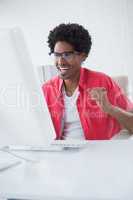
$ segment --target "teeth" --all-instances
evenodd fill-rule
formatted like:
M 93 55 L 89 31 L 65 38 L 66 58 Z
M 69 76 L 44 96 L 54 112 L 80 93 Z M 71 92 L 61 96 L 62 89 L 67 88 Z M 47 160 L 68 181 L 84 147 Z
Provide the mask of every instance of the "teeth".
M 69 68 L 60 68 L 60 70 L 67 70 Z
M 60 69 L 69 69 L 66 67 L 60 67 Z

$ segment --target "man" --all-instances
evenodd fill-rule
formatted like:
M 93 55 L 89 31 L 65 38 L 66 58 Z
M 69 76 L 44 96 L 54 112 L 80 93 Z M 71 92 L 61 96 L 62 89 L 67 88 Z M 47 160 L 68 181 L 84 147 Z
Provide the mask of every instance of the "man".
M 82 26 L 78 24 L 69 24 L 61 24 L 53 29 L 49 34 L 48 38 L 48 42 L 50 50 L 50 55 L 54 57 L 54 61 L 59 73 L 59 75 L 46 83 L 42 87 L 48 106 L 55 129 L 56 135 L 56 139 L 74 139 L 74 138 L 78 139 L 95 140 L 110 139 L 122 129 L 122 127 L 127 128 L 131 132 L 133 132 L 133 114 L 127 111 L 133 110 L 133 105 L 127 98 L 117 84 L 108 76 L 103 73 L 97 72 L 87 69 L 81 67 L 82 63 L 84 62 L 88 55 L 90 51 L 92 43 L 91 38 L 87 30 Z

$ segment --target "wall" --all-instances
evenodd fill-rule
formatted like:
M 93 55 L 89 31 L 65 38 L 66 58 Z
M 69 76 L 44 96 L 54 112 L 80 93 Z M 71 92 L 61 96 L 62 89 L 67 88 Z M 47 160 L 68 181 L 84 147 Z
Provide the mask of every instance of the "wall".
M 93 46 L 90 54 L 85 64 L 86 66 L 96 70 L 103 71 L 111 75 L 124 74 L 128 74 L 131 81 L 132 81 L 132 66 L 133 62 L 132 58 L 133 42 L 132 36 L 133 28 L 133 20 L 132 22 L 133 15 L 132 11 L 133 7 L 133 3 L 132 0 L 92 0 L 72 0 L 58 0 L 54 1 L 50 0 L 0 0 L 0 28 L 5 27 L 9 27 L 20 26 L 24 32 L 25 37 L 29 48 L 33 63 L 36 65 L 45 64 L 49 64 L 51 63 L 50 59 L 48 55 L 49 50 L 47 46 L 47 37 L 50 29 L 62 22 L 75 22 L 79 23 L 83 25 L 89 30 L 93 40 Z

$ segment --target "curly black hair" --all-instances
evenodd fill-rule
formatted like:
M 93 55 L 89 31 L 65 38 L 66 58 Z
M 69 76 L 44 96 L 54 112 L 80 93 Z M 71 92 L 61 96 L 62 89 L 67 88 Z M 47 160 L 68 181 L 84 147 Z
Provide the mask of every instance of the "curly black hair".
M 59 41 L 64 41 L 72 45 L 75 51 L 82 52 L 86 53 L 88 55 L 90 51 L 92 43 L 90 34 L 89 34 L 88 30 L 87 30 L 81 25 L 74 23 L 70 23 L 66 24 L 62 23 L 54 28 L 54 29 L 49 32 L 48 41 L 48 45 L 50 49 L 50 54 L 54 52 L 54 48 L 56 43 Z

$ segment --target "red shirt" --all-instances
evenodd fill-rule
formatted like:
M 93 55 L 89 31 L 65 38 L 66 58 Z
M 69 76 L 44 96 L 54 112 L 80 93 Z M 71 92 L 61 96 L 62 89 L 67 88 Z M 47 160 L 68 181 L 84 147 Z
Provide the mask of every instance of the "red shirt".
M 92 71 L 85 68 L 81 68 L 80 70 L 79 91 L 79 95 L 76 103 L 79 114 L 80 119 L 84 134 L 85 140 L 100 140 L 109 139 L 121 130 L 121 127 L 117 120 L 108 114 L 102 111 L 102 110 L 96 103 L 96 102 L 89 97 L 88 90 L 97 87 L 102 87 L 106 88 L 108 97 L 110 102 L 114 105 L 124 109 L 128 111 L 133 109 L 133 104 L 129 100 L 123 93 L 123 92 L 115 82 L 108 76 L 103 73 Z M 51 116 L 54 126 L 56 134 L 56 139 L 63 139 L 62 131 L 63 127 L 62 128 L 63 123 L 62 123 L 64 116 L 64 102 L 62 90 L 63 80 L 57 76 L 52 79 L 46 83 L 42 87 L 43 91 Z

